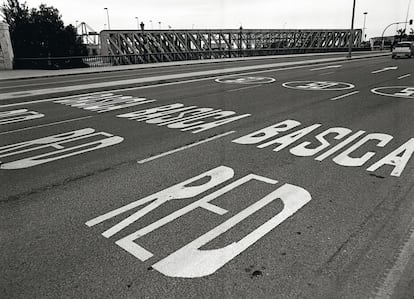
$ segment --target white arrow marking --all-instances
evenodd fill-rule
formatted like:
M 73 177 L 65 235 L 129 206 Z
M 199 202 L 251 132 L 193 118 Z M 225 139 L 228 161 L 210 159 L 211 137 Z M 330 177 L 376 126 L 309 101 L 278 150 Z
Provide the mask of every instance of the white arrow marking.
M 339 68 L 343 66 L 341 65 L 331 65 L 333 66 L 328 66 L 312 69 L 309 70 L 311 71 L 322 70 L 326 69 Z
M 372 74 L 375 74 L 383 72 L 390 70 L 396 70 L 399 68 L 396 66 L 392 67 L 387 67 L 380 70 L 374 71 L 373 70 Z

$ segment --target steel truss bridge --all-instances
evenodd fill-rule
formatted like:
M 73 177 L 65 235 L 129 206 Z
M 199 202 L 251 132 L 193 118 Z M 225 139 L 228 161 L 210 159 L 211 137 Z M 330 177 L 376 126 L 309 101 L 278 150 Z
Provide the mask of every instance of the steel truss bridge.
M 140 63 L 222 58 L 226 57 L 230 58 L 234 57 L 317 52 L 346 51 L 349 46 L 351 30 L 280 30 L 276 29 L 270 30 L 236 29 L 238 30 L 105 30 L 100 33 L 101 47 L 101 55 L 113 64 L 135 64 Z M 362 29 L 355 29 L 354 36 L 353 48 L 361 48 Z

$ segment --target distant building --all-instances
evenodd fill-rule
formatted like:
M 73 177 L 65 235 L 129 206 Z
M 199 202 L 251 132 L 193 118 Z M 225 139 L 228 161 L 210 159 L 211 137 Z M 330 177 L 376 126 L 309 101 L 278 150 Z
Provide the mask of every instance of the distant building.
M 380 50 L 382 47 L 382 43 L 384 49 L 390 49 L 390 47 L 394 44 L 395 38 L 395 36 L 385 36 L 382 38 L 383 37 L 378 37 L 370 38 L 370 45 L 372 50 Z

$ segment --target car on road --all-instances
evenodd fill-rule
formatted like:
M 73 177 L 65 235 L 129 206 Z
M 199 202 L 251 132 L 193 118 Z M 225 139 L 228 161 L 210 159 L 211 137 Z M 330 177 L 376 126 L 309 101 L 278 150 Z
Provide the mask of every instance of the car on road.
M 393 47 L 392 54 L 392 58 L 394 58 L 405 57 L 410 58 L 414 57 L 414 43 L 409 41 L 405 41 L 403 42 L 399 42 Z

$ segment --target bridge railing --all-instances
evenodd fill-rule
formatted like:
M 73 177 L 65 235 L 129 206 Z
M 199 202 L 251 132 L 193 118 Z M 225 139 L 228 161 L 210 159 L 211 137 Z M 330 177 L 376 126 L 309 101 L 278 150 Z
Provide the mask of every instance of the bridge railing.
M 296 54 L 318 53 L 341 52 L 347 52 L 349 48 L 265 48 L 263 49 L 244 49 L 240 50 L 236 49 L 226 50 L 212 50 L 184 52 L 173 52 L 151 53 L 122 55 L 100 56 L 95 56 L 59 57 L 37 58 L 19 58 L 14 61 L 15 68 L 22 69 L 56 69 L 79 68 L 93 68 L 122 65 L 139 64 L 176 61 L 189 60 L 198 60 L 217 59 L 260 56 Z M 353 51 L 370 51 L 370 48 L 354 48 Z

